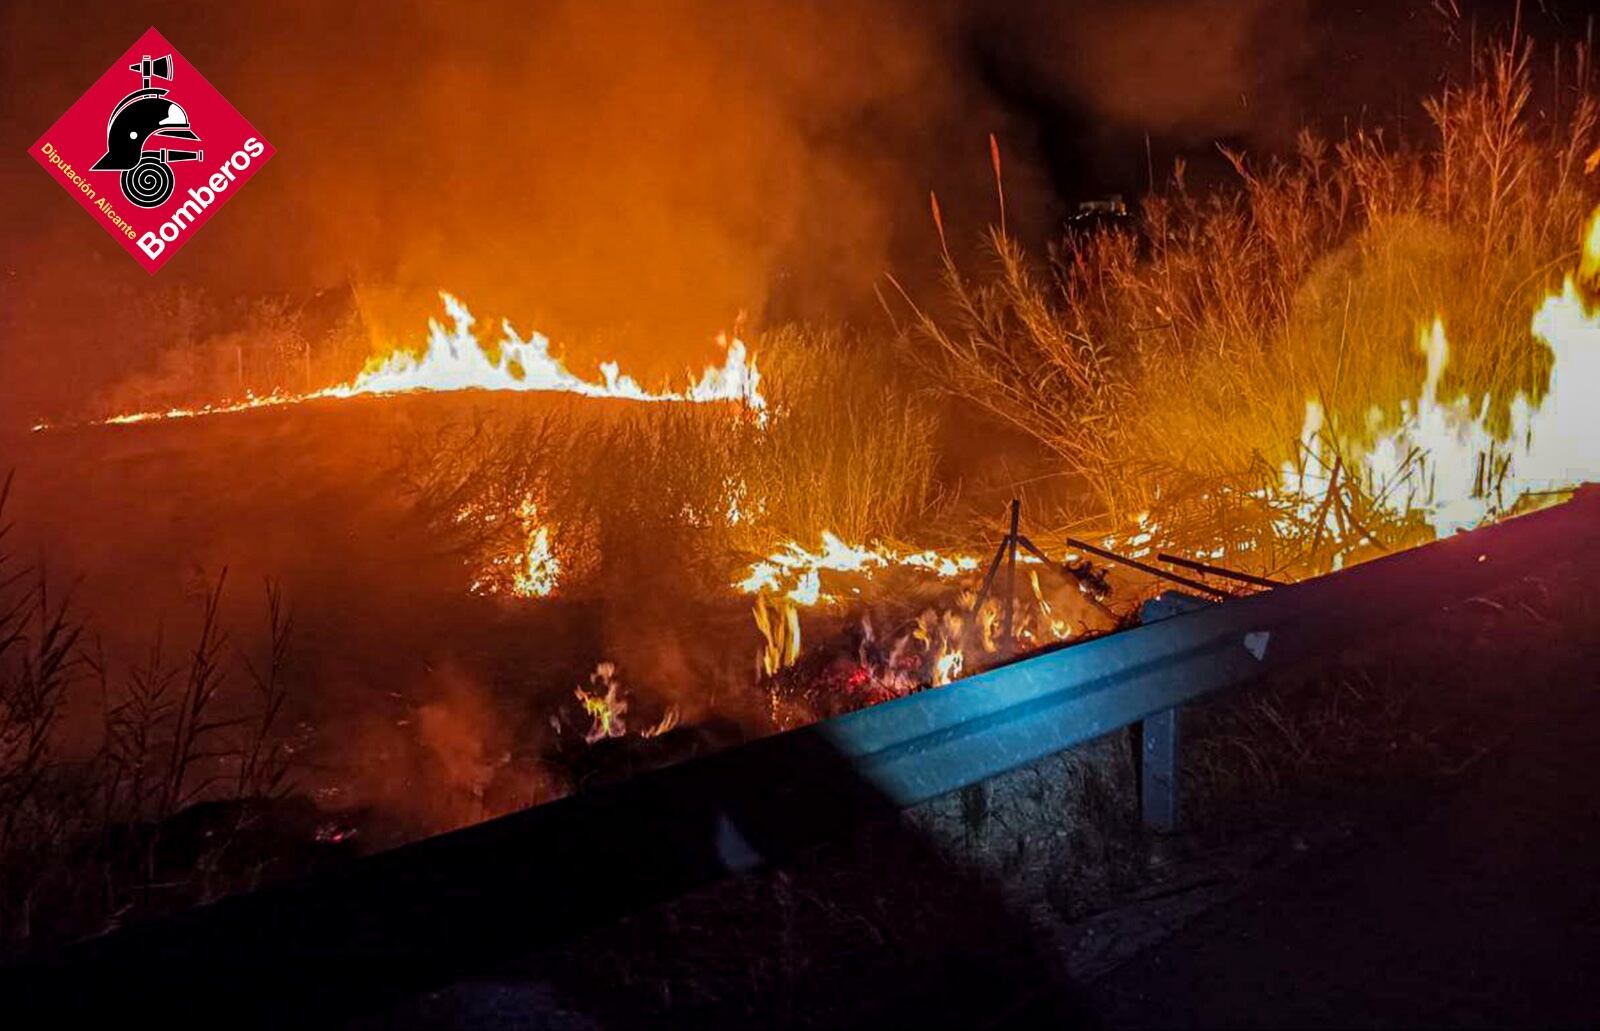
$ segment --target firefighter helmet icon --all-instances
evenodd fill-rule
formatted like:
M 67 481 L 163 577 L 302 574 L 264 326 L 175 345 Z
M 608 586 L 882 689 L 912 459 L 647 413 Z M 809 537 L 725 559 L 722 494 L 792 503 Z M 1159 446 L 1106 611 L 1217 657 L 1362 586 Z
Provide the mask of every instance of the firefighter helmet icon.
M 148 55 L 128 68 L 142 76 L 142 86 L 122 99 L 113 110 L 108 120 L 106 153 L 91 167 L 95 171 L 121 171 L 121 192 L 133 204 L 146 208 L 158 207 L 170 197 L 174 188 L 173 162 L 202 160 L 204 151 L 177 150 L 159 146 L 146 150 L 146 143 L 154 137 L 160 143 L 172 138 L 199 141 L 183 108 L 167 98 L 168 89 L 151 86 L 153 79 L 173 81 L 171 54 L 154 60 Z

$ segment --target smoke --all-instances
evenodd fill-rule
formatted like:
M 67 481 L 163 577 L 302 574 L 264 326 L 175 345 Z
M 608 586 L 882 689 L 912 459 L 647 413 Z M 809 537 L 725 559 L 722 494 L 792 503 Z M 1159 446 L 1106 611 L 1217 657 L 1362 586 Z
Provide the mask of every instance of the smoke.
M 774 10 L 700 0 L 565 2 L 538 5 L 414 6 L 393 18 L 362 56 L 288 56 L 296 67 L 264 101 L 259 117 L 293 154 L 260 207 L 263 219 L 298 203 L 329 246 L 308 248 L 325 281 L 354 267 L 428 291 L 445 284 L 484 309 L 564 328 L 606 327 L 689 345 L 766 300 L 772 277 L 786 258 L 836 270 L 841 279 L 870 281 L 883 252 L 881 201 L 890 171 L 834 133 L 842 126 L 930 95 L 933 62 L 920 32 L 884 34 L 894 23 L 868 5 L 861 15 L 874 32 L 842 41 L 836 31 L 842 11 Z M 277 75 L 258 52 L 243 72 L 251 82 Z
M 277 147 L 278 156 L 161 276 L 160 288 L 185 281 L 219 295 L 342 288 L 349 282 L 397 285 L 406 303 L 381 315 L 388 335 L 417 333 L 441 286 L 456 292 L 487 318 L 507 317 L 662 375 L 705 360 L 713 334 L 739 317 L 860 314 L 885 267 L 932 261 L 925 191 L 938 187 L 955 224 L 972 235 L 993 214 L 984 151 L 986 133 L 998 131 L 1007 152 L 1008 186 L 1019 221 L 1049 217 L 1048 186 L 1031 171 L 1037 131 L 987 90 L 966 52 L 979 32 L 1044 72 L 1048 89 L 1072 90 L 1110 118 L 1136 117 L 1148 106 L 1183 124 L 1214 123 L 1238 91 L 1252 26 L 1269 5 L 1187 0 L 1127 9 L 1104 0 L 1057 8 L 1019 4 L 999 31 L 978 17 L 982 5 L 894 0 L 751 6 L 716 0 L 560 0 L 542 4 L 330 6 L 304 0 L 287 5 L 174 5 L 153 15 L 111 9 L 68 27 L 52 16 L 13 10 L 6 27 L 14 122 L 37 134 L 150 18 Z M 16 182 L 56 253 L 95 254 L 95 277 L 136 295 L 153 289 L 83 219 L 34 168 Z M 1184 86 L 1163 73 L 1151 33 L 1198 19 L 1223 22 L 1226 45 L 1165 52 L 1191 69 Z M 25 277 L 42 276 L 43 253 L 26 245 Z M 91 318 L 112 320 L 90 291 Z M 58 373 L 83 375 L 75 355 Z M 39 52 L 55 55 L 46 67 L 25 59 Z
M 719 0 L 550 0 L 542 3 L 214 4 L 185 0 L 152 9 L 94 1 L 65 20 L 56 10 L 11 4 L 0 17 L 0 106 L 8 130 L 1 178 L 5 223 L 0 400 L 33 415 L 102 395 L 107 384 L 157 365 L 167 336 L 152 295 L 184 286 L 202 289 L 215 307 L 268 293 L 393 294 L 398 303 L 368 314 L 384 347 L 420 335 L 439 288 L 450 288 L 491 324 L 502 316 L 568 344 L 577 368 L 608 355 L 657 377 L 714 360 L 713 334 L 737 320 L 875 318 L 874 287 L 886 268 L 914 281 L 935 265 L 926 191 L 937 188 L 957 247 L 972 241 L 995 212 L 984 138 L 995 131 L 1004 148 L 1011 229 L 1036 242 L 1085 193 L 1138 190 L 1145 178 L 1144 133 L 1155 134 L 1158 161 L 1223 136 L 1275 146 L 1347 79 L 1376 83 L 1357 99 L 1392 91 L 1395 67 L 1430 65 L 1393 59 L 1418 39 L 1412 24 L 1438 25 L 1425 0 L 1361 11 L 1331 0 L 857 0 L 756 6 Z M 23 150 L 133 38 L 152 22 L 276 145 L 279 154 L 154 281 L 146 277 L 29 162 Z
M 1028 56 L 1036 69 L 1088 104 L 1098 121 L 1184 139 L 1199 140 L 1270 129 L 1293 111 L 1290 85 L 1311 53 L 1310 3 L 1303 0 L 1086 0 L 1070 9 L 1055 7 L 1040 17 L 1046 31 L 1033 31 Z
M 197 283 L 217 294 L 342 287 L 349 281 L 399 284 L 409 299 L 407 332 L 418 331 L 441 286 L 456 292 L 482 313 L 575 338 L 608 333 L 607 351 L 675 372 L 712 354 L 711 338 L 745 312 L 758 317 L 776 290 L 803 294 L 814 309 L 866 292 L 885 264 L 894 198 L 921 197 L 932 140 L 918 139 L 931 117 L 952 108 L 947 15 L 888 1 L 772 7 L 705 0 L 561 0 L 542 4 L 258 5 L 179 5 L 153 16 L 159 27 L 277 147 L 279 155 L 161 278 Z M 125 12 L 72 24 L 15 11 L 9 18 L 8 79 L 31 78 L 26 132 L 37 134 L 138 30 Z M 36 171 L 17 182 L 50 231 L 61 228 L 58 252 L 113 252 Z M 24 74 L 24 55 L 46 52 L 55 59 Z M 127 289 L 144 289 L 127 269 L 107 268 Z M 972 126 L 972 151 L 979 154 L 985 125 Z
M 937 269 L 926 192 L 938 190 L 952 246 L 963 251 L 996 213 L 985 136 L 1001 140 L 1011 229 L 1028 241 L 1052 234 L 1063 207 L 1100 188 L 1135 192 L 1145 177 L 1144 133 L 1166 154 L 1228 136 L 1273 146 L 1333 94 L 1388 99 L 1404 52 L 1412 75 L 1433 74 L 1384 28 L 1426 0 L 1360 13 L 1332 0 L 1010 0 L 827 0 L 779 5 L 713 0 L 551 0 L 537 4 L 411 2 L 128 5 L 92 0 L 69 11 L 19 3 L 0 8 L 0 241 L 0 471 L 21 460 L 25 525 L 104 613 L 109 646 L 135 647 L 189 565 L 232 566 L 236 583 L 281 576 L 305 630 L 296 647 L 329 689 L 305 700 L 307 721 L 354 729 L 328 746 L 359 758 L 370 794 L 423 820 L 462 821 L 555 790 L 508 753 L 516 707 L 489 692 L 520 664 L 564 700 L 583 673 L 552 667 L 550 641 L 619 661 L 628 680 L 699 720 L 691 688 L 729 678 L 706 622 L 687 620 L 670 585 L 623 586 L 598 632 L 589 618 L 498 637 L 458 600 L 460 568 L 405 521 L 395 485 L 383 482 L 385 439 L 360 421 L 222 421 L 119 437 L 44 433 L 9 442 L 5 430 L 66 409 L 94 407 L 143 381 L 209 391 L 242 384 L 245 344 L 294 340 L 273 293 L 298 314 L 319 291 L 333 310 L 358 298 L 378 349 L 418 337 L 442 287 L 462 296 L 489 330 L 501 315 L 567 343 L 573 370 L 610 356 L 647 379 L 715 361 L 711 337 L 746 311 L 752 319 L 873 317 L 872 288 L 887 267 L 908 283 Z M 25 148 L 152 22 L 276 145 L 277 157 L 152 280 L 28 159 Z M 395 683 L 409 698 L 367 704 Z M 417 785 L 439 785 L 444 799 L 417 798 Z M 417 678 L 422 657 L 446 672 Z

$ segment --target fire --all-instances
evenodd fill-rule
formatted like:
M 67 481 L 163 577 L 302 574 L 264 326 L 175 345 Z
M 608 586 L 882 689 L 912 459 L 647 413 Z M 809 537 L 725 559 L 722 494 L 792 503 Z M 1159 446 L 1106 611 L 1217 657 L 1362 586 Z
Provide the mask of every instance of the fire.
M 764 644 L 757 658 L 759 671 L 769 679 L 798 662 L 801 644 L 800 608 L 843 602 L 838 594 L 823 592 L 823 575 L 853 574 L 870 580 L 877 572 L 893 569 L 913 570 L 948 582 L 981 572 L 980 560 L 971 554 L 901 551 L 882 545 L 850 544 L 831 532 L 822 533 L 820 548 L 810 549 L 791 540 L 749 567 L 733 588 L 756 597 L 753 614 Z M 973 589 L 961 588 L 948 601 L 950 607 L 926 609 L 912 624 L 884 632 L 874 625 L 870 610 L 859 618 L 861 644 L 857 660 L 861 693 L 895 698 L 921 686 L 941 686 L 961 677 L 974 660 L 992 656 L 1000 650 L 1001 601 L 992 593 L 980 607 Z M 1027 573 L 1034 597 L 1015 599 L 1016 641 L 1035 645 L 1068 639 L 1074 633 L 1067 621 L 1054 615 L 1038 576 L 1041 561 L 1025 551 L 1017 556 L 1017 563 L 1031 567 Z
M 619 738 L 628 735 L 628 728 L 624 718 L 631 708 L 614 663 L 607 661 L 598 664 L 589 679 L 593 691 L 586 691 L 581 687 L 575 688 L 575 696 L 592 722 L 584 741 L 591 745 L 610 738 Z M 677 706 L 670 706 L 659 721 L 653 725 L 636 731 L 637 736 L 644 739 L 659 737 L 676 729 L 682 716 Z
M 624 717 L 629 707 L 626 698 L 622 696 L 620 682 L 615 678 L 616 668 L 611 662 L 601 662 L 589 678 L 594 692 L 585 691 L 582 687 L 575 688 L 575 695 L 593 722 L 585 737 L 586 743 L 593 744 L 603 739 L 620 737 L 626 734 L 627 729 Z
M 1050 640 L 1055 641 L 1065 640 L 1072 636 L 1072 629 L 1068 623 L 1055 615 L 1052 605 L 1046 597 L 1040 582 L 1037 570 L 1029 570 L 1029 581 L 1035 603 L 1040 632 Z
M 961 677 L 965 663 L 963 648 L 965 621 L 960 613 L 947 611 L 942 613 L 927 609 L 920 617 L 911 635 L 922 644 L 928 659 L 928 670 L 932 686 L 941 686 Z
M 760 374 L 743 341 L 720 336 L 718 340 L 727 353 L 723 365 L 709 367 L 683 391 L 650 392 L 611 361 L 600 363 L 600 382 L 579 378 L 549 353 L 550 340 L 538 332 L 523 341 L 509 321 L 502 323 L 502 337 L 493 356 L 483 348 L 472 331 L 475 320 L 465 305 L 447 292 L 440 295 L 453 326 L 448 329 L 431 319 L 427 348 L 420 356 L 401 350 L 372 363 L 352 382 L 333 389 L 334 396 L 476 389 L 510 391 L 568 392 L 593 397 L 610 397 L 646 402 L 694 402 L 739 401 L 758 411 L 766 406 L 759 390 Z
M 1289 463 L 1283 468 L 1283 490 L 1300 501 L 1302 518 L 1333 520 L 1336 514 L 1320 500 L 1331 490 L 1335 461 L 1342 460 L 1346 475 L 1358 475 L 1368 496 L 1396 516 L 1419 515 L 1440 535 L 1470 528 L 1503 515 L 1525 497 L 1565 490 L 1600 476 L 1600 407 L 1593 402 L 1592 385 L 1600 380 L 1600 315 L 1586 297 L 1581 283 L 1593 286 L 1600 275 L 1600 212 L 1597 208 L 1585 232 L 1579 270 L 1568 274 L 1559 293 L 1549 294 L 1532 317 L 1530 331 L 1551 353 L 1549 386 L 1539 403 L 1519 394 L 1511 404 L 1510 432 L 1501 437 L 1487 428 L 1488 395 L 1441 397 L 1440 383 L 1451 356 L 1446 324 L 1438 317 L 1419 329 L 1417 345 L 1426 359 L 1426 373 L 1417 397 L 1403 406 L 1399 425 L 1363 448 L 1337 435 L 1318 403 L 1307 401 L 1301 447 L 1316 460 L 1308 465 Z
M 773 601 L 767 593 L 758 594 L 753 611 L 756 623 L 765 643 L 760 659 L 760 669 L 769 677 L 794 664 L 799 655 L 801 644 L 801 632 L 796 605 L 792 599 L 784 598 Z
M 524 341 L 508 321 L 502 324 L 503 337 L 491 350 L 484 347 L 472 331 L 476 320 L 464 304 L 448 292 L 440 292 L 450 325 L 430 319 L 427 343 L 420 355 L 402 348 L 370 362 L 360 374 L 348 382 L 305 393 L 247 394 L 244 399 L 116 415 L 101 422 L 108 426 L 226 414 L 302 403 L 322 399 L 345 399 L 368 395 L 474 390 L 575 393 L 584 396 L 647 402 L 707 403 L 736 402 L 759 414 L 766 411 L 766 401 L 760 391 L 761 373 L 745 342 L 736 337 L 717 337 L 726 354 L 721 364 L 708 367 L 682 390 L 649 391 L 621 370 L 617 361 L 600 362 L 598 379 L 586 379 L 568 370 L 562 361 L 550 354 L 550 340 L 537 332 Z M 49 428 L 41 422 L 34 430 Z
M 799 606 L 810 607 L 822 602 L 836 602 L 839 598 L 822 590 L 822 573 L 857 573 L 869 578 L 877 571 L 897 567 L 923 570 L 943 579 L 950 579 L 978 570 L 981 561 L 975 556 L 963 554 L 944 555 L 934 551 L 903 552 L 881 545 L 849 544 L 830 531 L 822 531 L 820 549 L 812 549 L 793 541 L 787 542 L 762 559 L 750 564 L 742 578 L 734 583 L 735 589 L 747 594 L 769 593 L 781 595 Z
M 483 595 L 508 594 L 521 598 L 544 598 L 554 595 L 560 581 L 562 566 L 552 547 L 550 527 L 542 522 L 537 503 L 531 498 L 525 498 L 518 507 L 516 515 L 525 544 L 518 552 L 493 557 L 474 579 L 471 588 L 473 593 Z M 469 516 L 471 512 L 462 512 L 461 517 Z

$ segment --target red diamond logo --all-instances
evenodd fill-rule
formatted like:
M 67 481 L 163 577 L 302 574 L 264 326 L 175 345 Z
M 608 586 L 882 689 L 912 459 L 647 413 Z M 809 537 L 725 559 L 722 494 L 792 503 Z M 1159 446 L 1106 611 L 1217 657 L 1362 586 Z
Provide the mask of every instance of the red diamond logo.
M 152 27 L 34 144 L 29 153 L 152 275 L 273 156 L 274 148 Z

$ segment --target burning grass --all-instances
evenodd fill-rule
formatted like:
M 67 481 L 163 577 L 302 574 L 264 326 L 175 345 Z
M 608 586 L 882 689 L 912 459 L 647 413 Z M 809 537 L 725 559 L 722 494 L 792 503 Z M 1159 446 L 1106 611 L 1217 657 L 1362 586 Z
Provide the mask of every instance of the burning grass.
M 895 386 L 892 367 L 860 343 L 836 333 L 809 333 L 790 327 L 763 341 L 763 349 L 777 356 L 767 375 L 767 408 L 761 412 L 737 406 L 648 407 L 600 422 L 567 412 L 444 423 L 403 435 L 397 444 L 401 482 L 439 535 L 473 568 L 484 593 L 539 595 L 594 588 L 608 562 L 613 569 L 643 548 L 682 571 L 688 585 L 724 593 L 740 555 L 762 555 L 823 529 L 855 541 L 902 539 L 921 531 L 936 503 L 935 416 L 925 403 Z
M 971 277 L 946 256 L 947 305 L 914 313 L 909 333 L 944 388 L 1042 443 L 1078 486 L 1078 501 L 1063 517 L 1127 527 L 1142 512 L 1165 543 L 1265 570 L 1314 569 L 1429 537 L 1441 509 L 1471 496 L 1488 515 L 1518 500 L 1498 495 L 1516 439 L 1518 402 L 1536 408 L 1551 388 L 1554 347 L 1534 335 L 1533 314 L 1575 266 L 1597 190 L 1584 165 L 1600 138 L 1587 53 L 1579 49 L 1576 76 L 1553 83 L 1554 106 L 1536 106 L 1529 49 L 1517 44 L 1485 54 L 1469 84 L 1449 87 L 1425 105 L 1434 129 L 1425 139 L 1393 141 L 1364 130 L 1334 144 L 1303 133 L 1295 157 L 1260 163 L 1229 153 L 1239 176 L 1237 189 L 1201 194 L 1187 189 L 1181 163 L 1167 191 L 1146 199 L 1138 226 L 1068 237 L 1038 266 L 1002 228 L 991 232 L 992 267 Z M 1424 381 L 1460 404 L 1437 439 L 1417 439 Z M 1427 341 L 1433 325 L 1448 327 L 1448 362 L 1430 362 Z M 1459 453 L 1448 438 L 1474 425 L 1489 451 Z M 1440 462 L 1482 466 L 1439 475 L 1424 453 L 1432 446 Z M 1393 460 L 1374 459 L 1386 447 L 1404 452 Z
M 922 400 L 899 385 L 893 365 L 843 336 L 787 330 L 764 342 L 764 351 L 778 356 L 766 378 L 770 407 L 759 413 L 736 407 L 651 407 L 601 421 L 570 413 L 446 423 L 401 440 L 401 479 L 434 530 L 470 570 L 475 592 L 527 598 L 668 599 L 726 608 L 732 587 L 747 598 L 753 618 L 735 638 L 761 637 L 745 675 L 767 696 L 770 723 L 783 729 L 946 682 L 1003 654 L 999 587 L 984 600 L 976 596 L 989 556 L 896 543 L 938 536 L 934 518 L 950 505 L 936 493 L 935 419 Z M 1117 617 L 1084 596 L 1078 581 L 1024 553 L 1015 609 L 1018 647 L 1049 643 L 1112 626 Z
M 730 584 L 742 583 L 755 617 L 737 637 L 748 639 L 759 629 L 763 645 L 745 669 L 769 679 L 799 660 L 803 641 L 799 607 L 829 601 L 829 612 L 808 615 L 811 633 L 826 640 L 884 595 L 868 578 L 887 564 L 901 572 L 895 583 L 976 575 L 977 559 L 943 558 L 936 552 L 846 544 L 842 541 L 900 541 L 925 532 L 939 501 L 936 491 L 935 418 L 926 403 L 900 385 L 894 365 L 856 338 L 790 327 L 762 339 L 762 352 L 774 355 L 763 380 L 768 406 L 760 411 L 731 406 L 650 406 L 601 421 L 567 413 L 450 423 L 401 438 L 400 478 L 433 528 L 471 571 L 478 593 L 567 598 L 694 598 L 697 604 L 727 605 Z M 912 650 L 932 665 L 893 673 L 912 687 L 949 680 L 960 656 L 923 633 Z M 823 595 L 820 576 L 861 572 L 842 599 Z M 915 636 L 916 613 L 882 650 L 903 653 Z M 794 542 L 814 536 L 823 526 L 824 552 L 812 554 Z M 879 696 L 865 690 L 839 694 L 859 706 Z M 805 722 L 833 708 L 808 706 Z
M 418 351 L 400 347 L 368 360 L 359 374 L 344 383 L 298 392 L 276 385 L 264 393 L 247 390 L 244 396 L 198 404 L 180 404 L 113 415 L 100 422 L 109 426 L 234 414 L 324 400 L 412 393 L 481 390 L 520 393 L 562 393 L 654 403 L 702 403 L 739 402 L 760 413 L 767 403 L 760 391 L 760 373 L 742 340 L 718 337 L 725 358 L 721 365 L 708 367 L 682 390 L 644 388 L 613 361 L 601 361 L 597 380 L 572 373 L 551 351 L 551 341 L 538 332 L 523 340 L 508 320 L 502 324 L 502 339 L 486 347 L 473 330 L 476 320 L 463 302 L 446 292 L 439 293 L 450 325 L 430 318 L 426 344 Z M 303 346 L 309 379 L 310 343 L 290 330 L 285 346 Z M 265 307 L 271 319 L 282 315 L 278 306 Z M 49 423 L 37 423 L 34 431 L 50 429 Z M 271 322 L 269 332 L 280 331 Z
M 1528 51 L 1514 46 L 1483 59 L 1473 81 L 1431 101 L 1432 135 L 1396 143 L 1366 132 L 1333 144 L 1304 135 L 1293 158 L 1259 164 L 1234 154 L 1236 189 L 1193 193 L 1179 167 L 1167 192 L 1146 200 L 1138 226 L 1071 236 L 1036 264 L 1002 227 L 990 234 L 992 265 L 974 277 L 945 255 L 947 298 L 914 313 L 900 356 L 853 334 L 797 326 L 771 330 L 681 387 L 646 390 L 610 365 L 587 379 L 565 369 L 538 335 L 481 346 L 458 301 L 417 352 L 388 352 L 341 386 L 316 389 L 300 329 L 281 307 L 262 309 L 280 374 L 241 401 L 165 406 L 112 421 L 141 422 L 272 407 L 210 437 L 212 450 L 152 491 L 177 525 L 203 497 L 212 523 L 246 525 L 254 548 L 263 511 L 291 524 L 273 557 L 303 560 L 326 621 L 344 627 L 328 666 L 360 669 L 383 699 L 348 746 L 363 767 L 403 766 L 383 800 L 415 803 L 431 775 L 449 796 L 427 830 L 544 800 L 598 778 L 945 683 L 1000 653 L 1001 598 L 976 591 L 1001 527 L 964 535 L 993 499 L 968 489 L 924 387 L 933 386 L 1038 443 L 1072 489 L 1046 521 L 1142 554 L 1161 547 L 1266 572 L 1312 572 L 1426 539 L 1457 524 L 1525 505 L 1530 482 L 1579 480 L 1591 466 L 1528 459 L 1537 445 L 1592 446 L 1571 414 L 1600 339 L 1590 308 L 1600 244 L 1576 250 L 1597 193 L 1584 162 L 1600 138 L 1587 61 L 1536 110 Z M 14 580 L 0 612 L 0 854 L 12 885 L 50 881 L 43 858 L 62 845 L 137 825 L 140 847 L 197 801 L 250 803 L 273 792 L 287 622 L 273 595 L 268 663 L 227 681 L 250 689 L 217 714 L 227 661 L 213 592 L 187 664 L 152 658 L 123 677 L 87 663 L 71 616 Z M 1110 629 L 1149 585 L 1121 573 L 1055 568 L 1024 553 L 1015 583 L 1016 646 L 1035 646 Z M 1314 750 L 1273 696 L 1264 696 L 1200 756 L 1218 779 L 1275 781 Z M 103 738 L 85 762 L 61 763 L 51 744 L 67 683 L 86 679 L 107 687 Z M 113 477 L 172 443 L 150 426 L 100 431 L 136 434 Z M 242 456 L 285 464 L 233 491 L 212 489 Z M 26 921 L 36 901 L 30 888 L 0 899 L 6 921 Z M 435 678 L 434 661 L 460 651 L 479 667 Z M 320 519 L 341 522 L 337 546 L 301 528 Z M 114 913 L 128 894 L 118 880 L 94 913 Z M 212 780 L 218 747 L 233 757 L 226 784 Z M 530 391 L 561 392 L 569 403 L 532 404 Z M 411 699 L 416 680 L 438 696 Z

